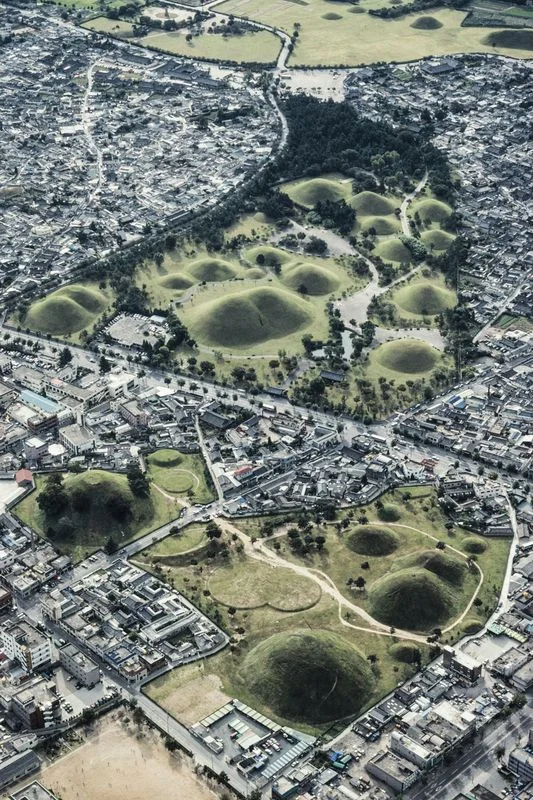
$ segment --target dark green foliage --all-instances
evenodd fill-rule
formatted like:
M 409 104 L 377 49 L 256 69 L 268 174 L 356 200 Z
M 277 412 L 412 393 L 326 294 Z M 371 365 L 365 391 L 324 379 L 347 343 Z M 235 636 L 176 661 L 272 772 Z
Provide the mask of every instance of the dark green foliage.
M 134 496 L 144 497 L 148 497 L 150 492 L 149 480 L 146 474 L 142 472 L 138 464 L 134 463 L 128 467 L 127 474 L 127 478 L 130 489 Z

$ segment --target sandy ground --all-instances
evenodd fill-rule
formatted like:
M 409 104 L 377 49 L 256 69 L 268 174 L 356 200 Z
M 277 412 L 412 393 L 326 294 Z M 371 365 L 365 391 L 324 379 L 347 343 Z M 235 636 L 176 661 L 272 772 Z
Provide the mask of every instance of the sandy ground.
M 229 701 L 230 697 L 223 692 L 220 678 L 214 674 L 206 674 L 191 679 L 177 686 L 167 694 L 163 691 L 162 693 L 155 689 L 148 694 L 167 710 L 173 716 L 185 725 L 192 725 L 217 710 Z
M 64 800 L 143 800 L 150 797 L 170 800 L 214 800 L 217 796 L 195 777 L 183 755 L 172 755 L 167 751 L 159 734 L 144 726 L 142 736 L 132 723 L 127 727 L 115 717 L 98 724 L 95 734 L 84 744 L 43 770 L 39 780 Z

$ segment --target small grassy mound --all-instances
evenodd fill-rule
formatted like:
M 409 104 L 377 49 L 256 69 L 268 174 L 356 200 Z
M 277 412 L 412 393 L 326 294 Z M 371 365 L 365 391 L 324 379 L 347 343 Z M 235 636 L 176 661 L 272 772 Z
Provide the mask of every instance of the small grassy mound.
M 329 12 L 327 13 L 322 15 L 322 19 L 333 21 L 334 20 L 339 20 L 343 18 L 342 15 L 337 14 L 333 12 Z
M 219 282 L 229 280 L 235 277 L 236 271 L 234 267 L 229 263 L 220 259 L 208 258 L 202 258 L 189 264 L 188 269 L 191 274 L 199 281 L 214 282 Z
M 371 357 L 379 364 L 389 370 L 406 374 L 418 374 L 430 371 L 435 365 L 439 356 L 438 351 L 420 340 L 409 340 L 405 339 L 388 342 L 380 345 L 372 352 Z
M 148 456 L 148 461 L 150 465 L 166 468 L 170 468 L 175 467 L 182 463 L 183 457 L 181 453 L 175 450 L 169 449 L 163 449 L 155 452 Z
M 339 281 L 328 270 L 316 265 L 304 263 L 297 263 L 292 266 L 288 267 L 282 274 L 283 281 L 290 289 L 297 290 L 304 285 L 308 294 L 317 296 L 328 294 L 335 291 L 339 285 Z
M 438 577 L 455 585 L 459 585 L 463 582 L 466 572 L 466 564 L 454 557 L 446 553 L 435 550 L 429 550 L 418 554 L 415 561 L 416 565 L 430 571 Z
M 205 477 L 204 464 L 200 455 L 194 454 L 184 454 L 172 449 L 161 449 L 147 456 L 146 460 L 151 478 L 154 484 L 165 492 L 172 494 L 183 494 L 190 490 L 194 491 L 196 501 L 206 501 L 212 498 L 205 484 Z
M 482 39 L 482 43 L 486 45 L 503 48 L 526 50 L 533 51 L 533 30 L 529 29 L 527 30 L 507 29 L 509 30 L 494 31 Z
M 267 245 L 261 245 L 250 248 L 246 252 L 246 258 L 252 267 L 259 265 L 272 266 L 276 264 L 282 265 L 290 261 L 292 257 L 286 251 Z
M 272 339 L 277 339 L 294 332 L 312 322 L 313 315 L 306 302 L 285 291 L 274 288 L 254 288 L 204 303 L 196 308 L 189 325 L 191 332 L 197 340 L 214 346 L 231 347 L 239 346 L 244 347 Z
M 181 274 L 169 274 L 159 279 L 160 285 L 167 289 L 182 291 L 190 288 L 193 284 L 193 280 Z
M 446 251 L 453 242 L 455 238 L 453 235 L 445 231 L 438 229 L 427 231 L 421 234 L 421 237 L 428 250 Z
M 359 526 L 348 536 L 347 543 L 350 549 L 357 553 L 362 555 L 379 556 L 388 555 L 395 551 L 399 544 L 398 536 L 392 531 L 371 526 Z
M 360 216 L 385 216 L 394 212 L 395 207 L 395 203 L 389 199 L 372 191 L 364 191 L 354 196 L 352 204 Z
M 408 248 L 398 239 L 394 239 L 381 242 L 377 245 L 374 252 L 378 255 L 385 261 L 400 263 L 406 262 L 407 263 L 411 261 L 412 257 Z
M 466 553 L 473 554 L 480 554 L 484 552 L 487 548 L 487 543 L 480 538 L 476 537 L 468 537 L 463 540 L 462 548 Z
M 394 659 L 402 663 L 411 664 L 419 662 L 421 654 L 417 645 L 405 642 L 394 644 L 390 649 L 390 653 Z
M 389 522 L 396 522 L 401 519 L 401 511 L 396 505 L 388 503 L 378 508 L 378 516 L 382 521 Z
M 258 267 L 253 268 L 249 268 L 246 273 L 246 279 L 261 279 L 265 277 L 265 273 Z
M 346 197 L 346 188 L 341 185 L 336 181 L 325 178 L 315 178 L 302 181 L 283 189 L 291 198 L 297 204 L 305 208 L 313 208 L 320 201 L 331 201 L 336 202 Z
M 378 236 L 382 236 L 395 234 L 400 228 L 400 222 L 393 213 L 385 216 L 365 216 L 361 226 L 364 229 L 374 228 Z
M 477 619 L 466 618 L 462 624 L 462 628 L 463 632 L 467 635 L 472 635 L 479 632 L 483 627 L 483 623 Z
M 270 607 L 282 612 L 293 612 L 306 610 L 312 607 L 320 600 L 321 591 L 318 585 L 306 577 L 297 575 L 287 569 L 273 569 L 267 565 L 248 559 L 245 564 L 240 561 L 217 567 L 209 579 L 209 589 L 213 598 L 224 605 L 243 610 L 257 608 Z
M 443 24 L 437 19 L 431 16 L 423 16 L 418 18 L 413 22 L 411 23 L 410 27 L 415 29 L 426 30 L 435 30 L 443 27 Z
M 92 325 L 97 315 L 103 311 L 108 304 L 107 298 L 101 291 L 78 284 L 61 288 L 31 305 L 23 322 L 24 327 L 58 336 L 75 333 Z
M 436 315 L 456 305 L 456 296 L 454 292 L 448 289 L 436 285 L 428 281 L 421 281 L 403 286 L 393 293 L 392 298 L 393 302 L 401 309 L 410 313 L 420 315 Z
M 411 210 L 412 214 L 418 213 L 423 221 L 430 220 L 433 222 L 443 223 L 450 215 L 452 210 L 450 206 L 443 202 L 435 199 L 427 198 L 429 199 L 423 199 L 414 203 Z
M 366 13 L 365 9 L 362 8 L 358 6 L 352 6 L 352 7 L 348 9 L 349 13 L 358 14 L 362 14 Z
M 372 671 L 364 658 L 358 651 L 339 635 L 325 631 L 303 631 L 275 634 L 258 645 L 245 657 L 239 672 L 239 678 L 250 693 L 256 696 L 279 716 L 292 720 L 313 723 L 321 723 L 356 714 L 368 701 L 374 682 Z
M 376 619 L 388 625 L 405 629 L 425 631 L 439 625 L 450 617 L 453 611 L 453 598 L 451 593 L 437 576 L 424 568 L 411 568 L 388 574 L 371 585 L 369 592 L 371 612 Z

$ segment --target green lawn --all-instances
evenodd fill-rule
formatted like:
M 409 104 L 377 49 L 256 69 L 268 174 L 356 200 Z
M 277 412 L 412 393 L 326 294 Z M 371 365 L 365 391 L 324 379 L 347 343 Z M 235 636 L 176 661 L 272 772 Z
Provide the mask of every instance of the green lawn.
M 275 61 L 281 48 L 281 43 L 279 38 L 268 31 L 248 31 L 241 35 L 226 36 L 220 34 L 202 33 L 193 37 L 191 41 L 186 41 L 187 30 L 168 32 L 152 32 L 147 35 L 136 40 L 141 45 L 166 52 L 174 55 L 187 56 L 193 58 L 220 60 L 241 63 L 271 63 Z
M 103 16 L 90 19 L 81 26 L 91 30 L 100 33 L 108 34 L 118 38 L 132 39 L 133 35 L 133 24 L 127 21 L 119 20 L 113 20 Z
M 468 52 L 488 52 L 530 58 L 532 53 L 528 50 L 494 47 L 484 42 L 489 28 L 461 27 L 466 13 L 449 9 L 432 9 L 426 13 L 442 25 L 436 30 L 417 29 L 411 26 L 422 14 L 414 14 L 394 20 L 384 20 L 365 13 L 368 9 L 387 6 L 382 0 L 362 0 L 355 6 L 345 3 L 332 3 L 327 0 L 308 0 L 304 3 L 285 2 L 267 3 L 262 0 L 229 0 L 216 8 L 220 12 L 246 17 L 278 27 L 291 34 L 296 22 L 300 25 L 297 43 L 289 62 L 291 66 L 312 66 L 355 65 L 381 62 L 400 62 L 417 60 L 425 57 Z
M 200 454 L 185 454 L 169 449 L 157 450 L 146 458 L 150 477 L 155 485 L 159 486 L 164 491 L 172 495 L 181 496 L 188 496 L 193 503 L 209 503 L 215 498 L 207 481 L 205 462 Z
M 143 561 L 149 562 L 158 558 L 163 558 L 179 555 L 194 549 L 204 546 L 208 540 L 205 533 L 206 525 L 199 523 L 192 523 L 184 528 L 180 529 L 178 533 L 172 534 L 147 548 L 137 558 Z
M 134 497 L 129 489 L 126 476 L 95 470 L 76 475 L 66 474 L 64 484 L 71 501 L 76 493 L 77 500 L 58 515 L 45 516 L 37 504 L 37 499 L 44 486 L 46 478 L 40 474 L 36 476 L 36 490 L 15 506 L 14 513 L 25 524 L 33 528 L 38 535 L 48 539 L 62 552 L 67 554 L 76 562 L 104 546 L 111 535 L 119 546 L 136 539 L 176 518 L 179 512 L 175 504 L 152 488 L 149 498 Z M 117 508 L 124 506 L 128 511 L 123 515 L 117 516 Z

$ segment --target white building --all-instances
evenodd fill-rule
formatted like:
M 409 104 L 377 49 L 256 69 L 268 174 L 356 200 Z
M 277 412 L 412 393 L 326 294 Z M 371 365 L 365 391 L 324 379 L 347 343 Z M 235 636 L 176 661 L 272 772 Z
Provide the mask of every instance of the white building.
M 0 629 L 0 648 L 10 660 L 17 660 L 26 673 L 30 673 L 42 665 L 49 663 L 52 659 L 51 640 L 40 634 L 26 622 L 15 623 L 7 621 Z

